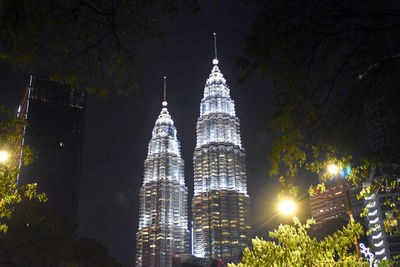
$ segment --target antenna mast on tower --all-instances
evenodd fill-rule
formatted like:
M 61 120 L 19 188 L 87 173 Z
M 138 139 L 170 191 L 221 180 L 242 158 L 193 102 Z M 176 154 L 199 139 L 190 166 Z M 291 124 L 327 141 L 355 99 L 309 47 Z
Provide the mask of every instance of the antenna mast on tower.
M 215 58 L 213 60 L 213 64 L 216 65 L 218 64 L 217 53 L 217 44 L 216 37 L 216 33 L 213 33 L 214 39 L 214 46 Z
M 162 104 L 165 108 L 167 106 L 166 95 L 166 76 L 164 76 L 164 89 L 163 100 Z

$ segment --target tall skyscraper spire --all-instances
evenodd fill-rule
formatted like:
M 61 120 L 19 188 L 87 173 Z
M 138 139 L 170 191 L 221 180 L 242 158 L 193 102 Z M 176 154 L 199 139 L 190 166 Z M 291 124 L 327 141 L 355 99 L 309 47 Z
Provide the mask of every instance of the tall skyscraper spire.
M 216 33 L 213 33 L 214 39 L 214 46 L 215 58 L 213 59 L 218 60 L 217 57 L 217 44 L 216 37 Z M 213 61 L 214 64 L 218 64 L 218 61 L 214 62 L 216 61 Z
M 166 95 L 166 76 L 164 76 L 164 92 L 162 105 L 165 106 L 167 106 Z
M 181 157 L 180 144 L 177 138 L 177 132 L 172 119 L 167 109 L 166 94 L 166 85 L 164 76 L 164 95 L 161 112 L 156 121 L 148 147 L 148 154 L 144 166 L 144 176 L 143 183 L 140 193 L 140 203 L 139 228 L 136 237 L 137 241 L 136 256 L 136 267 L 161 266 L 169 267 L 172 266 L 172 255 L 179 253 L 189 253 L 189 240 L 190 236 L 187 226 L 187 189 L 184 182 L 184 163 Z
M 247 191 L 245 161 L 245 152 L 241 143 L 239 120 L 236 116 L 234 102 L 230 97 L 230 91 L 223 76 L 218 67 L 217 53 L 215 55 L 212 71 L 205 85 L 203 98 L 200 105 L 200 116 L 197 123 L 197 141 L 194 153 L 194 195 L 192 204 L 193 214 L 193 254 L 199 257 L 226 259 L 237 255 L 249 244 L 250 230 L 249 219 L 250 201 Z M 215 53 L 216 51 L 216 40 L 214 35 Z

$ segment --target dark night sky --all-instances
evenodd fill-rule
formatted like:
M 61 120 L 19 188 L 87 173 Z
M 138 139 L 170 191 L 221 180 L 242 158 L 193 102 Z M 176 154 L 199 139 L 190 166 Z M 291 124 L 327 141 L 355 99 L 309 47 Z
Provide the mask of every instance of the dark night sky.
M 252 200 L 253 226 L 255 234 L 263 234 L 277 222 L 274 212 L 277 188 L 276 183 L 267 176 L 268 155 L 271 145 L 271 139 L 266 129 L 265 118 L 272 109 L 273 101 L 273 92 L 271 84 L 267 79 L 257 75 L 251 77 L 251 81 L 243 85 L 238 84 L 238 78 L 242 73 L 236 62 L 239 57 L 244 55 L 245 39 L 249 34 L 259 9 L 256 5 L 245 5 L 240 1 L 227 0 L 223 1 L 200 1 L 202 10 L 196 15 L 184 9 L 174 22 L 166 21 L 163 28 L 168 34 L 165 41 L 145 40 L 140 45 L 137 52 L 139 61 L 137 73 L 139 88 L 129 96 L 113 94 L 103 99 L 93 96 L 89 97 L 86 120 L 85 139 L 78 216 L 78 235 L 96 238 L 109 248 L 111 254 L 121 262 L 133 264 L 135 254 L 135 236 L 137 229 L 138 207 L 138 193 L 142 182 L 143 172 L 143 164 L 147 154 L 147 147 L 155 121 L 161 109 L 163 76 L 167 76 L 167 92 L 168 107 L 177 128 L 183 157 L 185 161 L 185 178 L 189 193 L 189 204 L 193 193 L 193 179 L 192 160 L 196 137 L 195 129 L 205 82 L 212 68 L 213 50 L 212 32 L 217 32 L 219 66 L 227 81 L 236 105 L 237 114 L 241 122 L 241 131 L 242 141 L 247 154 L 247 168 L 248 190 Z M 0 65 L 0 104 L 17 108 L 28 78 L 28 73 L 15 72 L 5 65 Z

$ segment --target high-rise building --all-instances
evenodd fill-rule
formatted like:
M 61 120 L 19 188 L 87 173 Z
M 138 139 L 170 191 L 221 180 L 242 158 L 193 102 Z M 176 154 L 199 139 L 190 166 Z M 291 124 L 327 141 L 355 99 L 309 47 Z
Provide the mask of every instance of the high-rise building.
M 20 174 L 16 181 L 20 184 L 37 183 L 39 192 L 44 192 L 48 199 L 48 205 L 61 211 L 65 214 L 70 226 L 74 227 L 76 223 L 77 209 L 80 179 L 85 117 L 86 95 L 84 91 L 72 88 L 68 85 L 55 82 L 42 77 L 30 75 L 28 84 L 18 111 L 18 116 L 26 120 L 23 131 L 22 145 L 27 145 L 34 151 L 34 160 L 32 164 L 25 166 L 21 166 Z
M 400 204 L 400 189 L 398 188 L 389 192 L 384 191 L 376 192 L 365 198 L 365 204 L 368 208 L 368 212 L 366 217 L 368 229 L 370 229 L 369 241 L 372 246 L 373 244 L 375 257 L 380 260 L 391 259 L 395 256 L 400 254 L 400 234 L 394 230 L 398 227 L 398 221 L 397 217 L 393 215 L 391 205 L 385 204 L 388 200 L 398 207 Z M 375 168 L 371 174 L 371 179 L 381 179 L 382 171 Z M 393 233 L 388 232 L 388 230 L 392 227 Z M 400 183 L 400 179 L 398 179 L 396 183 Z M 387 225 L 383 222 L 387 219 Z
M 168 267 L 172 266 L 172 258 L 174 254 L 180 254 L 189 253 L 190 237 L 187 222 L 187 190 L 184 180 L 184 163 L 181 157 L 180 144 L 177 138 L 177 131 L 172 120 L 167 108 L 167 103 L 164 98 L 163 107 L 152 131 L 152 137 L 148 146 L 148 154 L 144 164 L 144 177 L 143 184 L 140 191 L 140 204 L 139 227 L 136 237 L 137 242 L 136 251 L 136 266 L 141 267 Z
M 356 221 L 363 222 L 360 216 L 364 206 L 363 201 L 358 199 L 357 196 L 361 189 L 352 185 L 349 181 L 345 179 L 345 175 L 349 175 L 351 170 L 348 166 L 339 174 L 334 176 L 331 180 L 324 181 L 320 180 L 320 183 L 325 182 L 325 191 L 310 197 L 310 207 L 312 218 L 316 221 L 313 227 L 313 236 L 321 238 L 327 235 L 330 235 L 349 223 L 350 219 L 349 214 L 349 204 L 351 205 L 352 213 Z M 346 194 L 348 194 L 349 203 L 346 201 Z
M 218 67 L 218 61 L 215 57 L 213 61 L 213 68 L 205 84 L 204 93 L 200 106 L 200 116 L 197 123 L 197 141 L 194 153 L 194 195 L 192 204 L 193 218 L 193 254 L 198 257 L 212 259 L 226 259 L 239 254 L 249 244 L 251 231 L 249 222 L 250 204 L 250 199 L 247 193 L 245 159 L 245 152 L 241 142 L 239 120 L 236 115 L 234 102 L 230 97 L 230 91 L 223 76 Z
M 383 158 L 387 161 L 373 168 L 372 167 L 369 179 L 379 183 L 384 177 L 389 178 L 396 183 L 396 187 L 392 188 L 383 186 L 380 190 L 374 192 L 369 196 L 365 198 L 365 205 L 369 209 L 366 217 L 368 229 L 372 232 L 369 236 L 369 242 L 374 248 L 373 250 L 376 258 L 380 260 L 385 259 L 394 259 L 394 256 L 400 255 L 400 234 L 394 230 L 399 227 L 399 220 L 393 212 L 388 200 L 397 207 L 400 205 L 399 171 L 400 157 L 400 142 L 398 137 L 400 121 L 399 115 L 400 111 L 399 105 L 387 105 L 388 99 L 378 90 L 375 94 L 374 100 L 370 103 L 366 104 L 364 109 L 366 117 L 369 141 L 372 150 L 375 154 Z

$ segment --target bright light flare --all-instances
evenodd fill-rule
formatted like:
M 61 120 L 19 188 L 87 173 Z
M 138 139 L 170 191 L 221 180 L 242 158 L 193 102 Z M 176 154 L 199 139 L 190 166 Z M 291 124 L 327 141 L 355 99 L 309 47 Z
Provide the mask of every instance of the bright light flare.
M 328 172 L 332 175 L 338 175 L 339 173 L 339 167 L 337 165 L 333 164 L 332 164 L 328 166 Z
M 3 163 L 7 161 L 9 157 L 9 154 L 5 151 L 0 151 L 0 162 Z
M 280 203 L 279 208 L 279 209 L 283 214 L 288 215 L 292 214 L 295 210 L 296 206 L 294 202 L 291 200 L 284 200 Z

